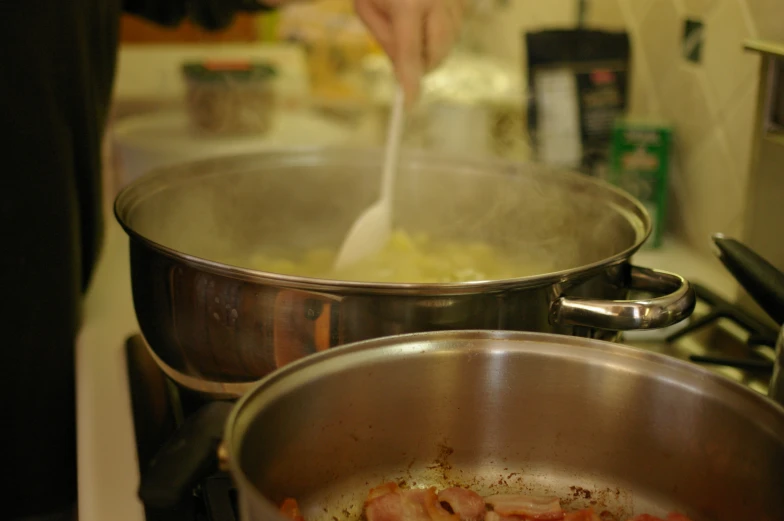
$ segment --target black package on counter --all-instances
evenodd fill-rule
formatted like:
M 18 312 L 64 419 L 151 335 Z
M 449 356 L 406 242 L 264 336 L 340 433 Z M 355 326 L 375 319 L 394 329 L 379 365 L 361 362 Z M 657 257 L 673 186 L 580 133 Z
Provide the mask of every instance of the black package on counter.
M 526 33 L 524 38 L 527 58 L 528 104 L 528 129 L 536 156 L 540 162 L 577 168 L 590 175 L 602 176 L 608 164 L 608 157 L 614 122 L 626 112 L 630 46 L 628 33 L 581 29 L 564 29 Z

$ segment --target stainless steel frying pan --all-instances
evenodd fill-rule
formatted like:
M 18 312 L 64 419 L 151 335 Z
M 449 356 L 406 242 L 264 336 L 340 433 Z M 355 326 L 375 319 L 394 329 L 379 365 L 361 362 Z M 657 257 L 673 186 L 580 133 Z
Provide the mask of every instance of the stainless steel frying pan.
M 592 505 L 599 511 L 608 510 L 621 520 L 642 512 L 658 515 L 677 509 L 699 521 L 784 520 L 784 409 L 761 395 L 695 365 L 601 341 L 543 334 L 463 331 L 418 334 L 372 340 L 320 353 L 285 367 L 266 378 L 234 406 L 223 437 L 223 458 L 237 485 L 242 520 L 277 520 L 276 504 L 290 496 L 300 501 L 306 521 L 358 521 L 367 489 L 390 479 L 412 485 L 466 485 L 483 494 L 522 491 L 558 494 L 571 508 Z

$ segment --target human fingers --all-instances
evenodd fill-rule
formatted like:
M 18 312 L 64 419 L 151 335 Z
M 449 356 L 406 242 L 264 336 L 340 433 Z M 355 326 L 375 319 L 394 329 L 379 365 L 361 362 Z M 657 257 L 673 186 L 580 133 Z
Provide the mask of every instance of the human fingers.
M 409 106 L 418 98 L 424 66 L 423 46 L 425 37 L 424 14 L 423 3 L 418 0 L 393 0 L 390 11 L 393 40 L 393 50 L 392 59 L 397 77 L 406 95 L 406 101 Z
M 426 22 L 426 45 L 424 54 L 425 58 L 426 71 L 432 70 L 439 65 L 445 59 L 455 42 L 459 31 L 459 21 L 456 21 L 453 14 L 449 12 L 445 6 L 440 6 L 432 11 L 427 17 Z
M 386 54 L 392 59 L 394 51 L 393 40 L 389 16 L 383 11 L 371 0 L 355 0 L 355 10 L 357 14 L 375 38 Z

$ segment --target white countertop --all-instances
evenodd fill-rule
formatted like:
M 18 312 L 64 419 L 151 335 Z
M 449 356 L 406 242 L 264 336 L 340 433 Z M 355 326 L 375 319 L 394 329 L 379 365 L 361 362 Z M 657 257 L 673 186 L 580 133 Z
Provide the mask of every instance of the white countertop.
M 76 346 L 77 404 L 78 504 L 80 521 L 140 521 L 144 519 L 143 507 L 136 496 L 139 477 L 125 361 L 124 340 L 138 329 L 131 297 L 130 274 L 127 237 L 112 216 L 108 221 L 104 249 L 85 303 L 85 321 Z
M 138 329 L 132 305 L 129 266 L 128 243 L 125 235 L 113 217 L 107 217 L 107 234 L 104 249 L 86 302 L 85 323 L 78 340 L 76 353 L 77 377 L 79 513 L 80 521 L 140 521 L 144 519 L 143 509 L 136 495 L 139 477 L 125 363 L 124 340 Z M 716 292 L 733 300 L 736 285 L 717 260 L 696 253 L 682 244 L 670 241 L 660 250 L 643 252 L 634 257 L 634 262 L 642 266 L 672 271 L 709 286 Z

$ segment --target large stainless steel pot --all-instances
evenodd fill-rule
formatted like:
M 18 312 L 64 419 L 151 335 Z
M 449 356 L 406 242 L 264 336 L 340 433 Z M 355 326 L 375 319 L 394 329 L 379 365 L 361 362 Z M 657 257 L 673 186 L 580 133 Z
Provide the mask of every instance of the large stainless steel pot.
M 784 520 L 784 408 L 749 389 L 695 365 L 616 344 L 587 339 L 531 333 L 465 331 L 428 333 L 372 340 L 318 354 L 285 367 L 264 379 L 233 407 L 223 438 L 225 462 L 238 488 L 243 521 L 276 520 L 276 505 L 289 496 L 300 501 L 306 521 L 357 521 L 368 489 L 389 479 L 419 486 L 468 486 L 483 494 L 527 491 L 557 495 L 577 509 L 595 501 L 596 512 L 607 509 L 623 520 L 640 513 L 659 515 L 676 509 L 698 521 Z
M 540 331 L 606 339 L 614 338 L 618 330 L 667 326 L 691 314 L 695 298 L 687 282 L 676 275 L 630 266 L 629 259 L 649 235 L 650 219 L 641 205 L 623 192 L 585 176 L 535 165 L 475 161 L 412 153 L 401 158 L 394 217 L 404 229 L 449 238 L 481 239 L 506 251 L 550 262 L 548 273 L 518 279 L 448 284 L 379 284 L 312 279 L 261 272 L 220 261 L 247 258 L 258 248 L 309 248 L 338 245 L 357 215 L 377 198 L 380 151 L 317 149 L 266 153 L 204 161 L 161 169 L 139 179 L 125 188 L 116 200 L 116 216 L 130 236 L 133 297 L 141 330 L 159 364 L 174 380 L 187 387 L 214 394 L 239 396 L 256 380 L 288 362 L 334 346 L 387 335 L 434 330 L 491 329 Z M 650 291 L 660 297 L 626 302 L 630 287 Z

